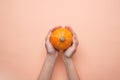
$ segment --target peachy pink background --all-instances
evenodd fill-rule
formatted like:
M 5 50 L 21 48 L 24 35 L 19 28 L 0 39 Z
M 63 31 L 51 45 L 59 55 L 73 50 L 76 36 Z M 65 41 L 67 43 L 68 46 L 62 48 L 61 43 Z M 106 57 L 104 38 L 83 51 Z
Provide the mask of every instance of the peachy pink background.
M 45 40 L 44 40 L 47 33 L 50 29 L 56 26 L 63 25 L 61 26 L 70 25 L 74 29 L 79 39 L 80 44 L 79 45 L 76 53 L 73 57 L 73 60 L 75 64 L 77 71 L 78 72 L 81 79 L 82 80 L 120 80 L 120 0 L 0 0 L 0 76 L 3 75 L 7 77 L 9 74 L 9 77 L 14 76 L 11 79 L 15 77 L 18 79 L 23 80 L 36 80 L 38 75 L 39 74 L 46 56 L 46 50 L 44 46 L 44 44 Z M 68 80 L 65 69 L 64 64 L 60 56 L 57 60 L 52 78 L 52 80 Z

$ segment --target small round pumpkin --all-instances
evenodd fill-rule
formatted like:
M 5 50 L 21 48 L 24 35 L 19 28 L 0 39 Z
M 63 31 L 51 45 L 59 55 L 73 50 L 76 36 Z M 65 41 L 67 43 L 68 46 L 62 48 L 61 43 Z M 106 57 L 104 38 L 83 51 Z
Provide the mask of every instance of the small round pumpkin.
M 50 40 L 51 44 L 58 50 L 64 50 L 71 46 L 72 42 L 72 35 L 71 31 L 66 28 L 63 28 L 61 27 L 56 29 L 51 33 Z

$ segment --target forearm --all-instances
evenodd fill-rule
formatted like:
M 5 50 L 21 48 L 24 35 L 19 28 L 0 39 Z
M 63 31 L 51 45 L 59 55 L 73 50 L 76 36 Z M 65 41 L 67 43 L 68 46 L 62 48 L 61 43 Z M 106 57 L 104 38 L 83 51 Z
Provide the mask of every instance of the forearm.
M 47 54 L 46 59 L 43 66 L 39 77 L 38 80 L 50 80 L 52 75 L 53 69 L 56 61 L 57 55 L 58 54 Z
M 69 80 L 80 80 L 76 70 L 73 62 L 71 58 L 66 58 L 68 57 L 63 56 L 64 62 L 66 67 L 67 73 Z

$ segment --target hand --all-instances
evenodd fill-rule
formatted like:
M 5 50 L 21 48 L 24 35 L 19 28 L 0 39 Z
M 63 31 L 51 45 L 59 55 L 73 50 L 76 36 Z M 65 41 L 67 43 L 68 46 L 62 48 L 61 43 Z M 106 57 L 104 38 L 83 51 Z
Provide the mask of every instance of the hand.
M 69 29 L 72 33 L 73 35 L 73 42 L 71 46 L 66 50 L 65 51 L 63 54 L 64 54 L 64 57 L 68 57 L 68 58 L 72 57 L 72 56 L 76 51 L 78 44 L 79 44 L 78 39 L 76 34 L 71 27 L 66 26 L 65 28 Z
M 50 37 L 52 32 L 53 31 L 58 28 L 59 28 L 61 27 L 56 27 L 52 29 L 48 32 L 48 33 L 45 39 L 45 46 L 48 54 L 58 54 L 58 52 L 53 46 L 50 41 Z

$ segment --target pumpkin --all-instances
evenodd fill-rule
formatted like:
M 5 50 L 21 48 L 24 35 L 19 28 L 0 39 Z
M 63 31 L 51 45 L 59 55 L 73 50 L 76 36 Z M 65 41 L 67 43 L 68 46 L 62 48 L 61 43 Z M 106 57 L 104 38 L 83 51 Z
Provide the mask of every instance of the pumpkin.
M 72 35 L 71 31 L 66 28 L 59 27 L 61 28 L 58 28 L 53 31 L 52 32 L 50 37 L 50 41 L 53 46 L 58 50 L 64 50 L 71 46 L 72 42 Z

